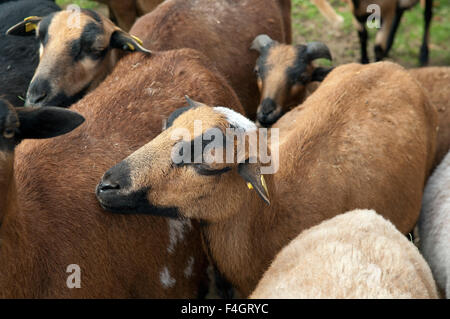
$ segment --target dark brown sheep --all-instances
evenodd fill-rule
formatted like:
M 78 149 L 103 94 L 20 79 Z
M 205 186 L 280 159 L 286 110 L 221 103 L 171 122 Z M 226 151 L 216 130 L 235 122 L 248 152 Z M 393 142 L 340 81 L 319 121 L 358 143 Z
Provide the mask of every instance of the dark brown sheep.
M 242 111 L 239 101 L 226 82 L 199 52 L 188 49 L 152 54 L 151 58 L 140 53 L 125 56 L 117 65 L 114 71 L 98 88 L 71 108 L 84 116 L 86 121 L 82 128 L 64 136 L 49 140 L 23 142 L 16 148 L 15 175 L 20 202 L 16 213 L 6 215 L 1 226 L 0 267 L 0 297 L 72 298 L 195 298 L 204 294 L 206 261 L 196 224 L 188 221 L 169 221 L 161 217 L 133 216 L 127 218 L 106 213 L 101 209 L 95 197 L 95 186 L 105 170 L 153 138 L 161 131 L 163 122 L 172 111 L 186 104 L 184 94 L 213 104 L 234 105 L 237 111 Z M 71 263 L 81 266 L 81 289 L 68 289 L 66 269 Z

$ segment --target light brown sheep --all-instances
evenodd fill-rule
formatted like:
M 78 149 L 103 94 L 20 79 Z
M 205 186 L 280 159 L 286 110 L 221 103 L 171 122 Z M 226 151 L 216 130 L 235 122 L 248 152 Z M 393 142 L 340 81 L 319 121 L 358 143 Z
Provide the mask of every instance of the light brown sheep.
M 426 67 L 426 68 L 409 69 L 410 74 L 416 78 L 422 86 L 425 92 L 438 111 L 438 120 L 437 145 L 435 161 L 433 166 L 435 167 L 439 164 L 450 149 L 450 67 Z
M 430 268 L 415 246 L 388 221 L 372 210 L 354 210 L 327 220 L 303 232 L 293 240 L 278 254 L 250 297 L 254 299 L 290 299 L 345 298 L 370 299 L 438 298 L 436 286 Z
M 146 145 L 106 172 L 97 189 L 97 197 L 104 209 L 123 214 L 123 207 L 130 208 L 129 212 L 188 218 L 202 221 L 202 231 L 207 250 L 222 274 L 246 296 L 251 293 L 277 253 L 302 231 L 344 212 L 361 207 L 379 211 L 403 233 L 410 232 L 418 220 L 424 184 L 434 161 L 437 123 L 436 111 L 416 81 L 401 67 L 392 63 L 385 62 L 366 65 L 352 64 L 341 66 L 332 71 L 317 90 L 301 106 L 283 116 L 273 128 L 279 128 L 279 143 L 271 142 L 269 152 L 273 154 L 272 163 L 279 164 L 277 173 L 260 175 L 268 164 L 249 156 L 244 157 L 247 162 L 211 160 L 212 152 L 207 142 L 210 132 L 220 130 L 223 137 L 229 135 L 227 128 L 239 128 L 246 132 L 254 132 L 257 126 L 241 115 L 221 107 L 212 108 L 199 104 L 174 115 L 167 129 Z M 173 148 L 193 144 L 194 151 L 183 148 Z M 174 160 L 174 154 L 183 154 L 182 161 Z M 195 149 L 196 144 L 202 146 L 206 154 Z M 212 153 L 220 157 L 220 147 Z M 203 128 L 196 128 L 199 120 Z M 277 134 L 272 128 L 271 137 Z M 275 160 L 278 148 L 279 161 Z M 181 132 L 190 133 L 178 136 Z

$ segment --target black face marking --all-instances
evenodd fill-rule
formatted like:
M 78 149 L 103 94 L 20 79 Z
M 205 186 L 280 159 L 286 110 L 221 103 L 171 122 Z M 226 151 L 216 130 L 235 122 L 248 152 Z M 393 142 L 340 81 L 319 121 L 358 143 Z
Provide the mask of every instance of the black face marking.
M 90 22 L 85 26 L 79 39 L 74 40 L 70 42 L 69 46 L 70 50 L 70 55 L 75 63 L 87 57 L 88 57 L 94 60 L 98 60 L 104 58 L 108 50 L 108 47 L 104 48 L 101 50 L 95 50 L 94 45 L 98 36 L 103 34 L 103 28 L 94 22 Z
M 86 9 L 82 9 L 81 11 L 82 13 L 87 15 L 94 19 L 96 22 L 103 26 L 103 21 L 100 16 L 99 14 L 92 10 Z
M 286 72 L 288 84 L 292 86 L 296 84 L 306 84 L 310 81 L 310 77 L 306 72 L 307 67 L 308 63 L 306 52 L 306 46 L 302 45 L 296 46 L 297 50 L 296 60 L 292 66 L 288 68 Z
M 264 80 L 266 75 L 270 69 L 270 66 L 267 65 L 267 59 L 269 55 L 270 49 L 276 44 L 274 43 L 267 45 L 261 49 L 261 53 L 256 62 L 256 66 L 255 71 L 257 71 L 257 76 Z
M 38 35 L 38 37 L 40 41 L 44 46 L 48 43 L 50 36 L 48 33 L 48 29 L 54 17 L 56 12 L 54 13 L 52 13 L 47 16 L 43 18 L 39 24 Z
M 88 83 L 83 89 L 74 95 L 73 96 L 69 96 L 63 92 L 59 92 L 57 95 L 52 98 L 45 101 L 41 106 L 51 106 L 68 107 L 77 102 L 86 95 L 92 83 Z
M 231 167 L 225 167 L 221 169 L 212 169 L 205 161 L 203 157 L 206 148 L 210 143 L 215 142 L 216 136 L 215 134 L 210 134 L 211 138 L 212 139 L 208 139 L 203 136 L 209 131 L 196 138 L 191 141 L 184 141 L 178 144 L 179 150 L 178 150 L 180 157 L 184 156 L 183 152 L 186 148 L 191 150 L 190 157 L 188 162 L 174 163 L 175 166 L 180 167 L 188 165 L 191 165 L 194 169 L 199 175 L 208 176 L 220 175 L 227 172 L 231 170 Z M 226 143 L 233 143 L 235 142 L 227 139 L 225 134 L 222 134 L 223 139 L 221 145 L 226 145 Z M 201 148 L 201 154 L 195 154 L 195 145 L 200 142 Z M 200 158 L 197 158 L 196 155 L 200 155 Z M 215 130 L 219 130 L 216 127 Z M 231 147 L 233 145 L 228 145 Z

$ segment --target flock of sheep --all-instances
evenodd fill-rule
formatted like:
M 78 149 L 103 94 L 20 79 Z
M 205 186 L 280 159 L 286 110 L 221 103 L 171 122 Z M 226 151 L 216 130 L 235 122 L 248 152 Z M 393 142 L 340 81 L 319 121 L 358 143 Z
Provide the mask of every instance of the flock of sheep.
M 54 2 L 46 0 L 0 1 L 0 276 L 0 298 L 202 298 L 206 296 L 265 298 L 437 298 L 450 296 L 450 152 L 450 67 L 429 67 L 407 70 L 394 63 L 350 64 L 329 68 L 316 66 L 313 62 L 319 58 L 332 59 L 332 51 L 321 41 L 292 45 L 290 0 L 231 0 L 101 1 L 109 4 L 111 20 L 92 10 L 61 10 Z M 279 130 L 279 141 L 266 145 L 271 152 L 279 151 L 279 170 L 273 174 L 262 174 L 264 163 L 246 153 L 245 161 L 228 163 L 206 161 L 174 163 L 172 154 L 174 132 L 184 128 L 194 136 L 177 140 L 189 146 L 216 129 L 226 137 L 231 127 L 244 134 L 255 132 L 261 140 L 259 126 Z M 394 21 L 385 18 L 375 48 L 377 61 L 387 55 L 403 11 L 419 1 L 371 1 L 396 12 Z M 425 1 L 425 35 L 420 57 L 422 65 L 428 62 L 428 32 L 432 0 Z M 68 289 L 66 269 L 75 263 L 81 270 L 81 288 Z M 364 26 L 363 16 L 357 14 L 366 1 L 350 1 L 357 22 Z M 365 32 L 360 28 L 362 62 L 367 62 Z M 417 224 L 416 245 L 409 238 Z M 194 126 L 199 120 L 203 126 L 199 133 Z M 327 1 L 315 1 L 322 10 Z

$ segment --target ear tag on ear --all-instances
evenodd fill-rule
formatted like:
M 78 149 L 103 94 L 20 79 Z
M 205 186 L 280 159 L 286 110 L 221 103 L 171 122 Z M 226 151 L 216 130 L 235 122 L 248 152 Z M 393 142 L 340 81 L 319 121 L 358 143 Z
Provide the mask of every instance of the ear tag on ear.
M 37 25 L 33 23 L 29 22 L 25 24 L 25 30 L 27 33 L 32 31 L 36 29 L 37 27 Z
M 267 186 L 263 175 L 261 175 L 261 183 L 263 187 L 266 192 L 267 196 L 269 196 L 269 194 Z
M 127 43 L 128 48 L 132 51 L 135 51 L 135 47 L 130 43 Z
M 132 38 L 138 43 L 142 46 L 143 44 L 142 40 L 135 36 L 131 35 Z
M 249 182 L 247 182 L 247 186 L 250 190 L 253 189 L 253 185 Z
M 41 19 L 39 17 L 35 16 L 30 16 L 28 17 L 27 17 L 23 20 L 26 21 L 37 19 Z

